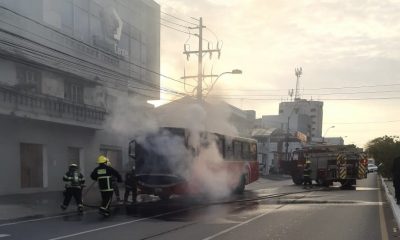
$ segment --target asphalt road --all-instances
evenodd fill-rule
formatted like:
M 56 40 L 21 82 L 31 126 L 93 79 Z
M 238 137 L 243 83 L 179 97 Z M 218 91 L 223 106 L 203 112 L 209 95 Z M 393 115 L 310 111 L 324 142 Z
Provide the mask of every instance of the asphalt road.
M 96 210 L 88 210 L 81 216 L 76 214 L 46 218 L 34 219 L 27 221 L 4 223 L 0 225 L 0 239 L 109 239 L 113 240 L 122 239 L 231 239 L 294 239 L 298 240 L 321 239 L 325 240 L 336 239 L 368 239 L 375 240 L 398 239 L 391 210 L 380 187 L 376 174 L 369 174 L 369 178 L 358 182 L 356 190 L 342 190 L 337 187 L 333 187 L 328 190 L 322 190 L 315 188 L 311 191 L 306 191 L 300 187 L 293 185 L 290 180 L 278 181 L 269 181 L 261 180 L 250 185 L 243 196 L 228 199 L 224 204 L 206 204 L 211 200 L 197 199 L 177 198 L 165 203 L 160 201 L 145 203 L 127 209 L 123 207 L 115 208 L 112 216 L 108 218 L 101 217 Z M 259 201 L 247 201 L 258 197 Z

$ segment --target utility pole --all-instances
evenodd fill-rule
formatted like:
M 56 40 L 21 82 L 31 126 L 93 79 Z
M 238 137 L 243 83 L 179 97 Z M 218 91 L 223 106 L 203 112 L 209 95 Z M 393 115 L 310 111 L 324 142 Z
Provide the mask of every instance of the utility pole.
M 218 59 L 220 56 L 221 48 L 220 50 L 218 43 L 216 49 L 210 49 L 210 45 L 208 45 L 208 49 L 203 49 L 203 28 L 207 28 L 203 24 L 202 17 L 200 17 L 199 21 L 199 25 L 195 27 L 190 27 L 190 29 L 198 29 L 200 33 L 196 34 L 195 34 L 199 39 L 198 45 L 198 50 L 196 51 L 191 51 L 186 49 L 186 45 L 185 45 L 183 54 L 186 54 L 188 61 L 191 54 L 196 54 L 198 57 L 198 74 L 195 76 L 185 76 L 180 79 L 184 79 L 197 78 L 198 83 L 196 88 L 198 101 L 201 101 L 203 98 L 203 79 L 206 77 L 216 77 L 219 75 L 203 75 L 203 54 L 206 53 L 210 54 L 210 58 L 212 57 L 212 53 L 216 52 L 217 54 L 218 52 Z

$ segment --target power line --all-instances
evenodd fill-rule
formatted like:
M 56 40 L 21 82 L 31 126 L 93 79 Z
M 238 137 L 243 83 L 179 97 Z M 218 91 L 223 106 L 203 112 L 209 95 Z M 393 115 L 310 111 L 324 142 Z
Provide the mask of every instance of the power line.
M 10 42 L 4 40 L 0 40 L 0 43 L 12 47 L 21 49 L 31 54 L 31 56 L 35 58 L 42 57 L 41 60 L 45 61 L 51 58 L 55 59 L 64 64 L 63 67 L 65 68 L 70 67 L 71 70 L 76 70 L 76 69 L 85 71 L 96 75 L 103 76 L 107 78 L 112 78 L 121 82 L 123 82 L 118 84 L 123 87 L 127 87 L 135 89 L 149 90 L 151 89 L 145 89 L 134 86 L 129 85 L 125 80 L 120 78 L 119 76 L 125 76 L 131 79 L 131 76 L 120 73 L 113 71 L 118 75 L 108 72 L 102 72 L 102 69 L 92 68 L 93 67 L 83 65 L 76 62 L 72 62 L 66 59 L 51 55 L 44 52 L 38 51 L 40 50 L 33 49 Z M 160 88 L 147 82 L 142 83 L 148 87 L 154 88 L 158 93 L 160 90 Z M 170 92 L 175 94 L 184 95 L 186 94 L 176 92 L 172 90 L 166 89 L 168 90 L 162 89 L 161 90 Z M 105 80 L 97 79 L 106 83 L 111 83 Z M 99 67 L 101 67 L 97 65 L 93 63 L 90 64 Z M 0 31 L 6 32 L 8 31 L 1 30 Z M 55 49 L 47 48 L 51 50 Z M 85 62 L 83 59 L 81 62 Z M 126 82 L 128 84 L 122 84 Z M 40 44 L 36 43 L 37 44 L 40 46 Z M 23 37 L 20 38 L 24 39 Z M 31 41 L 34 43 L 36 42 Z M 146 95 L 149 97 L 151 96 Z
M 196 35 L 189 33 L 191 32 L 186 32 L 182 30 L 180 30 L 174 27 L 172 27 L 168 25 L 161 23 L 160 24 L 160 25 L 171 29 L 176 31 L 190 35 L 194 35 L 194 36 Z
M 387 121 L 381 121 L 365 122 L 341 122 L 325 123 L 328 124 L 344 124 L 342 125 L 350 124 L 348 125 L 355 124 L 372 124 L 389 123 L 393 123 L 400 122 L 400 120 L 391 120 Z
M 400 99 L 400 97 L 379 97 L 375 98 L 334 98 L 322 99 L 318 99 L 318 101 L 353 101 L 372 100 L 387 100 Z M 229 100 L 240 100 L 259 101 L 280 101 L 283 99 L 265 98 L 255 98 L 237 97 L 231 97 L 233 98 L 227 97 L 214 97 L 217 98 Z
M 400 91 L 400 90 L 388 90 L 386 91 L 378 91 L 358 92 L 346 92 L 326 93 L 318 93 L 310 94 L 312 93 L 307 94 L 303 94 L 303 96 L 313 96 L 332 95 L 346 95 L 365 94 L 384 93 L 399 93 Z M 268 97 L 273 96 L 277 96 L 286 97 L 286 95 L 278 94 L 255 94 L 247 95 L 249 94 L 244 95 L 238 94 L 214 94 L 211 96 L 218 97 L 241 97 L 260 96 Z
M 116 56 L 111 54 L 108 52 L 104 50 L 98 48 L 79 40 L 75 39 L 75 38 L 63 33 L 62 32 L 45 25 L 35 20 L 21 14 L 3 6 L 0 6 L 0 8 L 10 12 L 16 15 L 26 19 L 30 21 L 48 29 L 66 37 L 76 42 L 78 42 L 88 47 L 96 50 L 111 57 L 116 58 Z M 137 67 L 149 72 L 165 78 L 171 80 L 184 84 L 183 82 L 179 80 L 165 75 L 132 62 L 128 61 L 124 59 L 119 59 L 118 57 L 118 61 L 119 60 Z M 44 37 L 40 35 L 29 31 L 29 33 L 33 34 L 40 37 L 41 38 L 52 42 L 60 45 L 60 43 L 51 40 Z M 19 27 L 14 25 L 7 22 L 1 21 L 2 22 L 9 25 L 20 29 L 24 31 L 26 31 L 26 29 L 19 28 Z M 62 45 L 63 47 L 68 47 L 66 46 Z
M 171 23 L 171 24 L 185 28 L 189 28 L 189 27 L 175 22 L 162 18 L 160 18 L 161 20 L 167 22 L 167 23 Z
M 400 83 L 394 83 L 392 84 L 383 84 L 371 85 L 351 86 L 335 87 L 315 88 L 301 89 L 304 90 L 311 90 L 309 91 L 318 90 L 327 90 L 332 89 L 330 90 L 347 89 L 361 88 L 378 87 L 385 87 L 396 86 L 400 86 Z M 260 92 L 267 91 L 287 91 L 287 89 L 242 89 L 244 90 L 236 89 L 221 89 L 220 87 L 219 91 L 236 91 L 245 92 L 247 91 L 252 92 L 256 91 Z
M 184 22 L 192 25 L 197 26 L 198 24 L 193 23 L 183 19 L 170 14 L 162 11 L 160 11 L 161 13 L 173 18 Z

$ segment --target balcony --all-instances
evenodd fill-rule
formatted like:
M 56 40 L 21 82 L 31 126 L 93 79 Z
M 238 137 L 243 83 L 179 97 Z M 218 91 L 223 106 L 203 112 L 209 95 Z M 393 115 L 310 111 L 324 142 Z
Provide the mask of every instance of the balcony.
M 0 86 L 0 114 L 12 115 L 14 116 L 46 121 L 97 129 L 101 129 L 102 124 L 105 120 L 106 110 L 103 108 L 81 104 L 71 103 L 61 98 L 25 92 L 11 87 L 4 86 Z

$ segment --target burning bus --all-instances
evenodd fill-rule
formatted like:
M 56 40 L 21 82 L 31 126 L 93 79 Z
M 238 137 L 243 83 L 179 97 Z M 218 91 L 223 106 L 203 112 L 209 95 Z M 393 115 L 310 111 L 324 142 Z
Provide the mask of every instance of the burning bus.
M 223 196 L 230 193 L 243 193 L 246 185 L 257 180 L 259 176 L 257 157 L 257 140 L 247 138 L 227 136 L 222 134 L 189 130 L 184 128 L 163 127 L 156 131 L 138 136 L 129 143 L 129 155 L 134 161 L 138 186 L 138 190 L 143 194 L 152 194 L 158 196 L 163 200 L 169 199 L 171 195 L 182 195 L 189 194 L 193 195 L 204 194 L 210 194 L 216 196 Z

